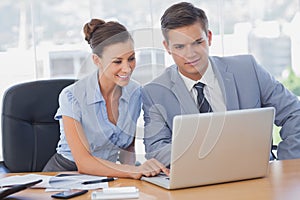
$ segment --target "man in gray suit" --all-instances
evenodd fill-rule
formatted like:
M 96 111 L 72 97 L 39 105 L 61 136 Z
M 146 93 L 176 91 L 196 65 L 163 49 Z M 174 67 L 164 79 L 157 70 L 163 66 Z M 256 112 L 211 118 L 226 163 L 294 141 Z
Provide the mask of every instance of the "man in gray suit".
M 209 56 L 209 47 L 212 41 L 212 33 L 208 28 L 208 21 L 204 11 L 189 3 L 182 2 L 171 6 L 166 10 L 161 19 L 161 26 L 164 39 L 163 43 L 167 51 L 173 58 L 175 65 L 169 67 L 158 77 L 143 87 L 142 93 L 145 127 L 144 132 L 145 134 L 144 141 L 147 159 L 155 158 L 166 165 L 170 165 L 170 147 L 172 135 L 172 123 L 174 115 L 199 113 L 200 107 L 206 107 L 208 112 L 213 111 L 213 112 L 263 107 L 275 107 L 276 111 L 275 124 L 282 127 L 280 134 L 282 141 L 279 145 L 277 154 L 279 159 L 289 159 L 300 158 L 300 104 L 297 97 L 289 91 L 279 82 L 266 71 L 263 67 L 259 65 L 251 55 L 243 55 L 227 57 L 215 57 Z M 198 100 L 198 92 L 194 85 L 199 82 L 204 90 L 204 98 Z

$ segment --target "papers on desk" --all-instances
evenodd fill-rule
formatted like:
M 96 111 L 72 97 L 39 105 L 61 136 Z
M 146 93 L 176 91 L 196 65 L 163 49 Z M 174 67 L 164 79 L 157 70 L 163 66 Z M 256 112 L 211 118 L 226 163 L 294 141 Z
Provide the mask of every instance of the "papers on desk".
M 6 177 L 1 179 L 0 182 L 0 187 L 5 187 L 13 185 L 22 184 L 29 182 L 31 182 L 37 180 L 42 179 L 42 182 L 32 187 L 39 188 L 45 188 L 49 190 L 72 189 L 82 189 L 87 190 L 91 189 L 108 188 L 108 182 L 103 182 L 91 184 L 82 184 L 83 182 L 103 179 L 108 177 L 95 176 L 80 174 L 69 174 L 65 176 L 50 176 L 35 174 L 29 174 L 25 175 L 18 175 Z

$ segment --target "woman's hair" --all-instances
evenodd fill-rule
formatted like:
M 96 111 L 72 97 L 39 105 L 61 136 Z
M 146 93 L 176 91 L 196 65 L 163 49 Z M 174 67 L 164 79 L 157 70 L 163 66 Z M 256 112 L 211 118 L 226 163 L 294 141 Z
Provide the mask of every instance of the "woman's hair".
M 85 39 L 88 43 L 92 49 L 93 53 L 94 53 L 101 57 L 103 52 L 104 48 L 109 45 L 128 41 L 129 39 L 133 41 L 131 35 L 123 25 L 117 22 L 112 21 L 106 22 L 104 20 L 98 19 L 91 19 L 91 21 L 85 24 L 83 28 L 84 33 L 85 35 Z
M 165 38 L 167 42 L 168 40 L 167 34 L 169 30 L 179 28 L 186 26 L 192 25 L 197 22 L 200 22 L 202 28 L 207 35 L 208 31 L 208 19 L 205 13 L 202 9 L 196 7 L 192 4 L 187 2 L 182 2 L 173 5 L 166 10 L 161 18 L 161 27 L 164 38 Z

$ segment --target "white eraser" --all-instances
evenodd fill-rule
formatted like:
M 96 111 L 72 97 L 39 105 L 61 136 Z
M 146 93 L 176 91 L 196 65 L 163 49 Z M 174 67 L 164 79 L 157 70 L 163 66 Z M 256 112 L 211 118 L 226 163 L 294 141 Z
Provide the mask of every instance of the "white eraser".
M 134 193 L 138 191 L 139 190 L 135 187 L 112 187 L 110 188 L 103 188 L 103 193 L 107 194 L 112 193 Z
M 111 188 L 103 188 L 103 190 L 101 191 L 93 191 L 91 195 L 91 199 L 128 199 L 139 198 L 139 190 L 135 187 L 113 187 Z

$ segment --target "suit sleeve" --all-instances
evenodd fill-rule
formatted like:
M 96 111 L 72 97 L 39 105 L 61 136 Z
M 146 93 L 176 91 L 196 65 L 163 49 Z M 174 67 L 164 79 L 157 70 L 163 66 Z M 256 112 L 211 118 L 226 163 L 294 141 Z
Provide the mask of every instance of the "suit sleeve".
M 143 106 L 144 116 L 144 142 L 146 154 L 146 159 L 154 158 L 162 163 L 167 166 L 170 164 L 171 144 L 171 139 L 172 135 L 171 130 L 167 121 L 167 115 L 166 110 L 163 105 L 158 102 L 160 100 L 154 100 L 155 96 L 160 94 L 155 93 L 155 95 L 148 95 L 153 93 L 154 88 L 147 87 L 149 88 L 143 88 L 142 93 Z
M 286 88 L 266 71 L 263 67 L 259 66 L 252 57 L 256 74 L 259 84 L 261 100 L 262 107 L 268 107 L 272 106 L 276 109 L 275 124 L 280 127 L 282 127 L 280 133 L 282 140 L 279 144 L 277 154 L 279 159 L 291 159 L 300 158 L 300 103 L 297 96 L 296 96 Z

